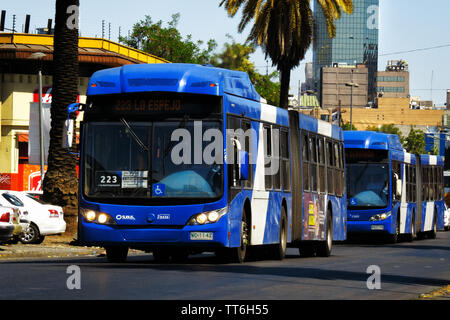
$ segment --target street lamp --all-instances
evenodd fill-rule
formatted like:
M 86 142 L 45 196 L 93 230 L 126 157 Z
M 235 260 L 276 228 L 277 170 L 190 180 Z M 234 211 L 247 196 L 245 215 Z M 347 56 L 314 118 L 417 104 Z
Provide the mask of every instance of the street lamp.
M 353 98 L 353 87 L 358 88 L 360 84 L 352 82 L 345 83 L 345 86 L 351 87 L 350 111 L 350 131 L 352 131 L 352 116 Z
M 44 172 L 45 161 L 44 158 L 45 153 L 44 150 L 44 127 L 43 122 L 44 114 L 43 116 L 42 95 L 42 61 L 46 56 L 46 54 L 39 52 L 35 52 L 29 56 L 29 60 L 30 59 L 40 60 L 38 73 L 39 93 L 39 130 L 40 152 L 40 156 L 41 178 L 41 187 L 43 186 Z

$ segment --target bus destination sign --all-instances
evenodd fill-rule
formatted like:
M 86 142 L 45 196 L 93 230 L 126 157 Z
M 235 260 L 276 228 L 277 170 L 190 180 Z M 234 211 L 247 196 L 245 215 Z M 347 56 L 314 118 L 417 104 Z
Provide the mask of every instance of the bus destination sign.
M 175 112 L 177 113 L 182 111 L 182 105 L 180 99 L 121 99 L 119 98 L 114 101 L 114 113 L 156 113 Z

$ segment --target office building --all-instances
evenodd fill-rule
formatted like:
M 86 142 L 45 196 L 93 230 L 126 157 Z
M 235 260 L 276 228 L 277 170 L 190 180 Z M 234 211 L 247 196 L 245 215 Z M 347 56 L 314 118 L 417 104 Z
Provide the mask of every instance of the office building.
M 389 61 L 385 71 L 378 71 L 376 74 L 376 88 L 378 97 L 393 98 L 406 98 L 410 97 L 410 89 L 409 82 L 410 75 L 408 69 L 408 64 L 403 60 L 393 60 Z
M 379 0 L 359 0 L 353 1 L 354 7 L 353 15 L 343 13 L 340 19 L 335 21 L 336 27 L 336 38 L 330 39 L 321 6 L 314 1 L 314 15 L 315 23 L 314 28 L 313 55 L 314 75 L 317 89 L 320 97 L 320 80 L 321 68 L 336 66 L 340 64 L 352 65 L 363 64 L 367 66 L 368 70 L 368 96 L 370 100 L 374 99 L 376 95 L 375 79 L 378 65 L 379 4 Z
M 335 108 L 340 106 L 344 108 L 346 107 L 361 108 L 367 106 L 368 96 L 368 68 L 363 65 L 358 65 L 357 67 L 353 66 L 329 67 L 323 67 L 321 73 L 321 96 L 320 96 L 322 108 Z M 350 84 L 356 84 L 356 86 L 350 86 Z

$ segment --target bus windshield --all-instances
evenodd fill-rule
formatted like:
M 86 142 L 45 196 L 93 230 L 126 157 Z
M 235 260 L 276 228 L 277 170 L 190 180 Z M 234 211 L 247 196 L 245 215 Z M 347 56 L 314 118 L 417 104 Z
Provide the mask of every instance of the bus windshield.
M 388 206 L 389 202 L 389 168 L 388 164 L 370 163 L 354 163 L 347 165 L 347 181 L 348 203 L 349 209 L 363 209 L 384 208 Z
M 122 119 L 114 122 L 88 122 L 85 126 L 84 157 L 84 193 L 87 197 L 107 199 L 121 198 L 126 199 L 159 199 L 163 198 L 192 199 L 210 199 L 220 197 L 223 192 L 222 165 L 220 161 L 215 162 L 211 165 L 194 160 L 194 138 L 201 130 L 201 138 L 209 128 L 221 131 L 221 123 L 217 121 L 202 121 L 200 129 L 193 121 L 188 120 L 153 122 L 129 122 Z M 172 135 L 178 128 L 186 134 L 182 138 L 190 137 L 192 141 L 185 141 L 180 138 L 172 139 Z M 200 139 L 201 150 L 205 149 L 205 142 Z M 185 160 L 180 162 L 180 157 Z

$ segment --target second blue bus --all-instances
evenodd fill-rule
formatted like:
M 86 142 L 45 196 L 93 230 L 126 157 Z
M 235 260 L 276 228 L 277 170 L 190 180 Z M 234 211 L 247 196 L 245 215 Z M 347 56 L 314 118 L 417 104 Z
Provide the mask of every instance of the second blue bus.
M 348 219 L 348 233 L 386 234 L 391 242 L 397 242 L 402 236 L 410 241 L 416 238 L 430 237 L 435 239 L 438 230 L 444 229 L 444 218 L 443 158 L 439 156 L 427 155 L 416 155 L 405 152 L 398 136 L 384 133 L 360 131 L 346 131 L 344 135 L 346 160 L 347 165 Z

